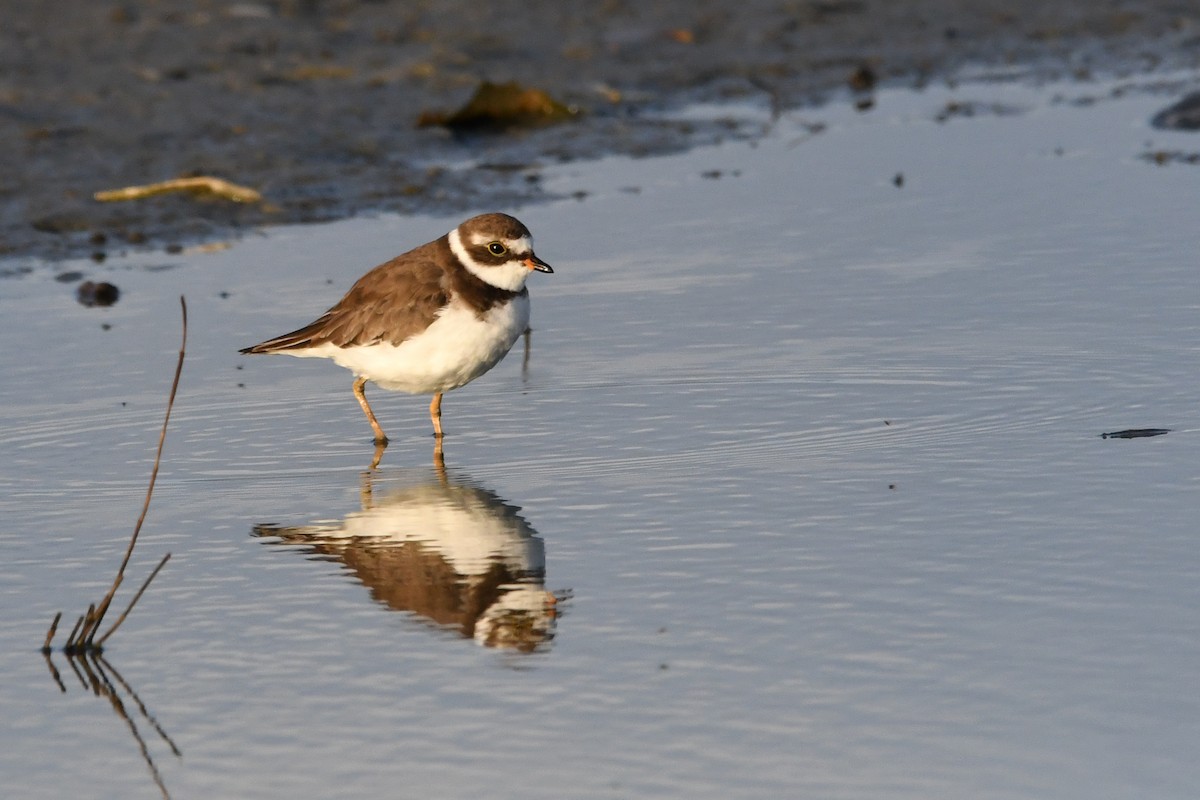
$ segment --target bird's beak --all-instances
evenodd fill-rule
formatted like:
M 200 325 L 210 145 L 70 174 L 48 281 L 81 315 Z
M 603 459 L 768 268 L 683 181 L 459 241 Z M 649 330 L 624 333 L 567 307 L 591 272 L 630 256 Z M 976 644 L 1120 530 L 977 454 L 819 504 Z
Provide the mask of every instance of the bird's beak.
M 550 265 L 543 261 L 535 255 L 531 254 L 523 262 L 530 270 L 534 270 L 545 273 L 553 273 L 554 271 Z

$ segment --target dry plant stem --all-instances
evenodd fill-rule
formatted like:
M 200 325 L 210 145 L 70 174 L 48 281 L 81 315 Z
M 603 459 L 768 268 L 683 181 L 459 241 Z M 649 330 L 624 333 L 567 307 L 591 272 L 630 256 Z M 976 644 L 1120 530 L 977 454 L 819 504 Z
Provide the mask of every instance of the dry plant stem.
M 118 189 L 95 192 L 93 196 L 96 201 L 105 202 L 132 200 L 173 192 L 186 191 L 211 193 L 237 203 L 254 203 L 262 200 L 262 195 L 252 188 L 241 186 L 219 178 L 204 176 L 175 179 L 150 184 L 131 186 Z
M 527 327 L 523 334 L 524 346 L 524 354 L 522 364 L 522 375 L 527 380 L 530 360 L 531 344 L 531 335 L 532 331 L 531 327 Z
M 87 612 L 81 616 L 73 630 L 64 647 L 64 651 L 72 651 L 83 639 L 91 623 L 95 616 L 96 606 L 94 603 L 89 605 Z
M 94 639 L 117 590 L 123 582 L 124 574 L 139 536 L 146 517 L 160 466 L 165 437 L 177 392 L 186 351 L 187 333 L 187 310 L 185 298 L 181 295 L 182 331 L 182 340 L 154 462 L 145 499 L 122 561 L 111 586 L 99 605 L 92 604 L 85 615 L 78 619 L 64 647 L 65 653 L 88 652 L 99 648 L 126 618 L 151 582 L 169 559 L 170 553 L 166 554 L 140 588 L 119 618 L 97 643 Z M 55 617 L 47 633 L 42 650 L 45 654 L 51 652 L 51 644 L 62 615 L 60 611 Z
M 172 555 L 168 552 L 160 561 L 144 582 L 120 616 L 113 624 L 106 633 L 95 642 L 95 647 L 102 647 L 104 643 L 116 630 L 123 622 L 131 611 L 151 582 L 157 575 Z M 91 646 L 91 640 L 89 640 L 89 646 Z
M 49 629 L 42 648 L 42 653 L 49 653 L 51 650 L 51 642 L 56 632 L 63 613 L 60 610 L 55 616 Z
M 86 634 L 79 636 L 89 648 L 97 630 L 112 601 L 114 595 L 122 580 L 148 511 L 160 464 L 167 429 L 178 387 L 185 355 L 187 336 L 187 311 L 185 299 L 181 295 L 182 325 L 182 340 L 176 367 L 158 443 L 156 455 L 144 503 L 123 559 L 112 585 L 102 601 L 95 617 Z
M 66 647 L 70 647 L 75 638 L 76 634 L 84 621 L 85 616 L 80 616 L 72 630 L 72 631 L 68 638 Z

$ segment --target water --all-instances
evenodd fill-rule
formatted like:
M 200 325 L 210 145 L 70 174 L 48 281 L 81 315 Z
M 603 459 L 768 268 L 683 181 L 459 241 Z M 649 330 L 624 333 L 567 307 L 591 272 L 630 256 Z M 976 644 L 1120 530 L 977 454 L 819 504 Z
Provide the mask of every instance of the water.
M 1148 77 L 1141 86 L 977 84 L 882 95 L 866 115 L 836 105 L 774 120 L 761 112 L 762 139 L 668 158 L 557 166 L 543 176 L 551 190 L 587 192 L 583 200 L 519 210 L 556 273 L 531 279 L 534 336 L 526 367 L 518 350 L 480 381 L 445 397 L 445 471 L 435 468 L 424 399 L 373 391 L 372 402 L 393 442 L 372 474 L 370 434 L 343 371 L 327 363 L 237 356 L 237 349 L 315 318 L 366 268 L 450 228 L 458 220 L 391 217 L 268 231 L 220 252 L 140 255 L 37 269 L 0 281 L 1 616 L 0 773 L 14 797 L 157 797 L 161 792 L 128 723 L 54 655 L 64 692 L 36 650 L 55 611 L 77 614 L 105 591 L 141 504 L 178 343 L 178 295 L 187 294 L 191 323 L 188 357 L 154 502 L 127 580 L 135 586 L 167 550 L 174 556 L 105 653 L 128 688 L 109 678 L 171 797 L 461 797 L 1186 798 L 1200 785 L 1195 511 L 1200 505 L 1195 401 L 1200 364 L 1194 167 L 1143 161 L 1146 149 L 1193 150 L 1197 138 L 1150 130 L 1146 120 L 1171 99 Z M 53 275 L 72 268 L 122 288 L 116 307 L 86 310 Z M 1172 432 L 1151 439 L 1101 439 L 1100 433 L 1156 426 Z M 977 101 L 980 114 L 935 121 L 950 101 Z M 140 714 L 131 689 L 180 754 Z

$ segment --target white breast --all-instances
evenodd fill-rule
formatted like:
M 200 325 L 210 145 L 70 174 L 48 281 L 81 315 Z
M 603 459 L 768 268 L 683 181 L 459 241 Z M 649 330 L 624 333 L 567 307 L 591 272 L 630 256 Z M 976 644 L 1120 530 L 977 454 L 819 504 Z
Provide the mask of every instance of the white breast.
M 290 351 L 289 354 L 305 357 L 325 357 L 386 389 L 417 394 L 437 393 L 460 387 L 483 374 L 500 361 L 527 327 L 529 318 L 529 297 L 520 294 L 508 302 L 495 306 L 481 316 L 469 308 L 455 303 L 448 305 L 425 331 L 398 345 L 384 343 L 340 348 L 327 344 L 305 351 Z

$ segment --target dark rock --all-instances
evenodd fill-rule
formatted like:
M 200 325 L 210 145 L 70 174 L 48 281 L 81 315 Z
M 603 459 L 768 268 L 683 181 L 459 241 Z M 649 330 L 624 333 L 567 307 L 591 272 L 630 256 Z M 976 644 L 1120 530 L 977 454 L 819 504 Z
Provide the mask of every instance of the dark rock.
M 120 293 L 118 287 L 110 283 L 86 281 L 78 286 L 76 295 L 79 302 L 88 307 L 106 307 L 111 306 L 117 302 Z

